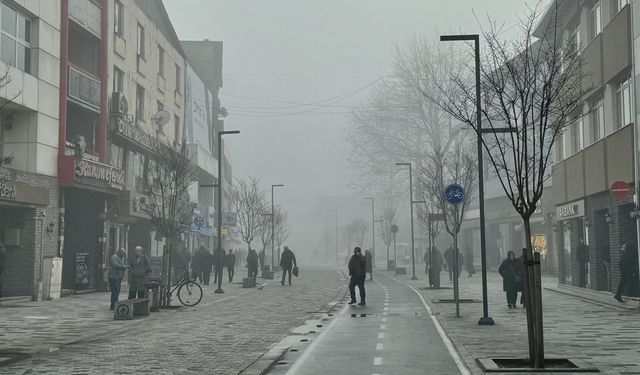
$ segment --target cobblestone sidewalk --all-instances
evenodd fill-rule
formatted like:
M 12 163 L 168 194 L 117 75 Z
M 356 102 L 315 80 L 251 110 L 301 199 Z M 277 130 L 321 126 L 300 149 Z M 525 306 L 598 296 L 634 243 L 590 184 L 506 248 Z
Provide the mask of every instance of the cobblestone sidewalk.
M 571 358 L 583 360 L 595 367 L 605 374 L 640 374 L 640 315 L 639 311 L 602 303 L 597 303 L 549 290 L 555 288 L 557 280 L 553 278 L 543 278 L 543 302 L 544 320 L 545 348 L 547 358 Z M 479 273 L 468 279 L 465 272 L 460 279 L 460 298 L 476 299 L 477 303 L 465 303 L 460 305 L 461 318 L 455 318 L 455 303 L 434 303 L 437 299 L 453 298 L 453 290 L 446 274 L 441 273 L 442 286 L 452 288 L 437 290 L 420 290 L 445 330 L 461 354 L 473 374 L 483 374 L 475 362 L 476 358 L 527 358 L 528 352 L 525 310 L 520 307 L 514 310 L 507 308 L 500 275 L 489 272 L 488 279 L 489 315 L 495 319 L 495 326 L 481 326 L 477 324 L 482 312 L 481 278 Z M 422 275 L 421 280 L 411 281 L 409 277 L 399 276 L 395 277 L 416 287 L 425 287 L 426 277 Z
M 214 286 L 205 287 L 205 296 L 199 306 L 153 313 L 150 317 L 127 321 L 113 321 L 111 312 L 107 311 L 108 295 L 100 293 L 69 297 L 53 302 L 31 303 L 0 310 L 4 318 L 5 312 L 12 316 L 0 322 L 0 349 L 10 354 L 12 349 L 20 348 L 22 354 L 30 353 L 30 348 L 60 348 L 55 352 L 28 357 L 0 368 L 1 374 L 123 374 L 142 373 L 165 374 L 236 374 L 257 359 L 274 345 L 290 334 L 290 330 L 321 311 L 329 310 L 327 304 L 344 294 L 344 279 L 334 269 L 302 269 L 301 278 L 294 279 L 293 286 L 282 287 L 277 280 L 269 280 L 262 289 L 242 289 L 240 284 L 224 284 L 225 294 L 213 294 Z

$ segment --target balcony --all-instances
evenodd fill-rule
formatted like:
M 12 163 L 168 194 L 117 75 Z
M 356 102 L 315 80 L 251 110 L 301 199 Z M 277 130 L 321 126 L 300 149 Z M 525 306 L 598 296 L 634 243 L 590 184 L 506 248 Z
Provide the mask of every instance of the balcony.
M 101 84 L 99 80 L 82 71 L 79 69 L 70 66 L 68 74 L 68 96 L 76 101 L 93 109 L 99 111 L 100 109 L 100 102 Z
M 89 32 L 99 38 L 101 38 L 101 10 L 97 5 L 90 1 L 86 0 L 69 0 L 69 18 Z

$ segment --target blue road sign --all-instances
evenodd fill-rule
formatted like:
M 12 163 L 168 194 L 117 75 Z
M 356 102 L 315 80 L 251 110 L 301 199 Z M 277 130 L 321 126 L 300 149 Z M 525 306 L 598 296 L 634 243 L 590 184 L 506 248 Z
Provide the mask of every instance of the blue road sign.
M 460 204 L 464 201 L 465 195 L 464 189 L 461 185 L 457 184 L 451 184 L 446 186 L 443 193 L 446 201 L 451 205 L 456 206 Z

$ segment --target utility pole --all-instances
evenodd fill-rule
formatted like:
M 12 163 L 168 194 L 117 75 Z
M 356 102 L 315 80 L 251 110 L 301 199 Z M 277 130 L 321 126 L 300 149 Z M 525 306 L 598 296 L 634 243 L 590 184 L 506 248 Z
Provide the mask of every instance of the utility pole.
M 376 257 L 375 246 L 375 221 L 376 223 L 375 216 L 375 199 L 372 197 L 366 197 L 365 200 L 371 200 L 372 223 L 372 267 L 375 268 L 375 261 Z

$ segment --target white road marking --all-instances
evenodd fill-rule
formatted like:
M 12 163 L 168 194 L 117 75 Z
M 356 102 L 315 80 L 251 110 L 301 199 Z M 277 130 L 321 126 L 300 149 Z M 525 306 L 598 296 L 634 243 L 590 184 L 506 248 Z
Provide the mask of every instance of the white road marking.
M 387 316 L 388 314 L 388 312 L 383 312 L 383 316 Z
M 388 311 L 389 309 L 389 307 L 384 307 L 384 311 Z
M 382 357 L 376 357 L 375 356 L 373 365 L 381 365 L 382 363 Z
M 380 325 L 380 329 L 383 330 L 385 330 L 386 329 L 386 325 Z
M 385 335 L 384 333 L 379 333 L 378 335 L 378 339 L 384 339 Z
M 377 343 L 376 348 L 376 350 L 380 350 L 379 351 L 383 350 L 384 346 L 383 343 Z
M 383 319 L 380 321 L 385 322 L 387 321 L 387 318 L 381 318 Z

